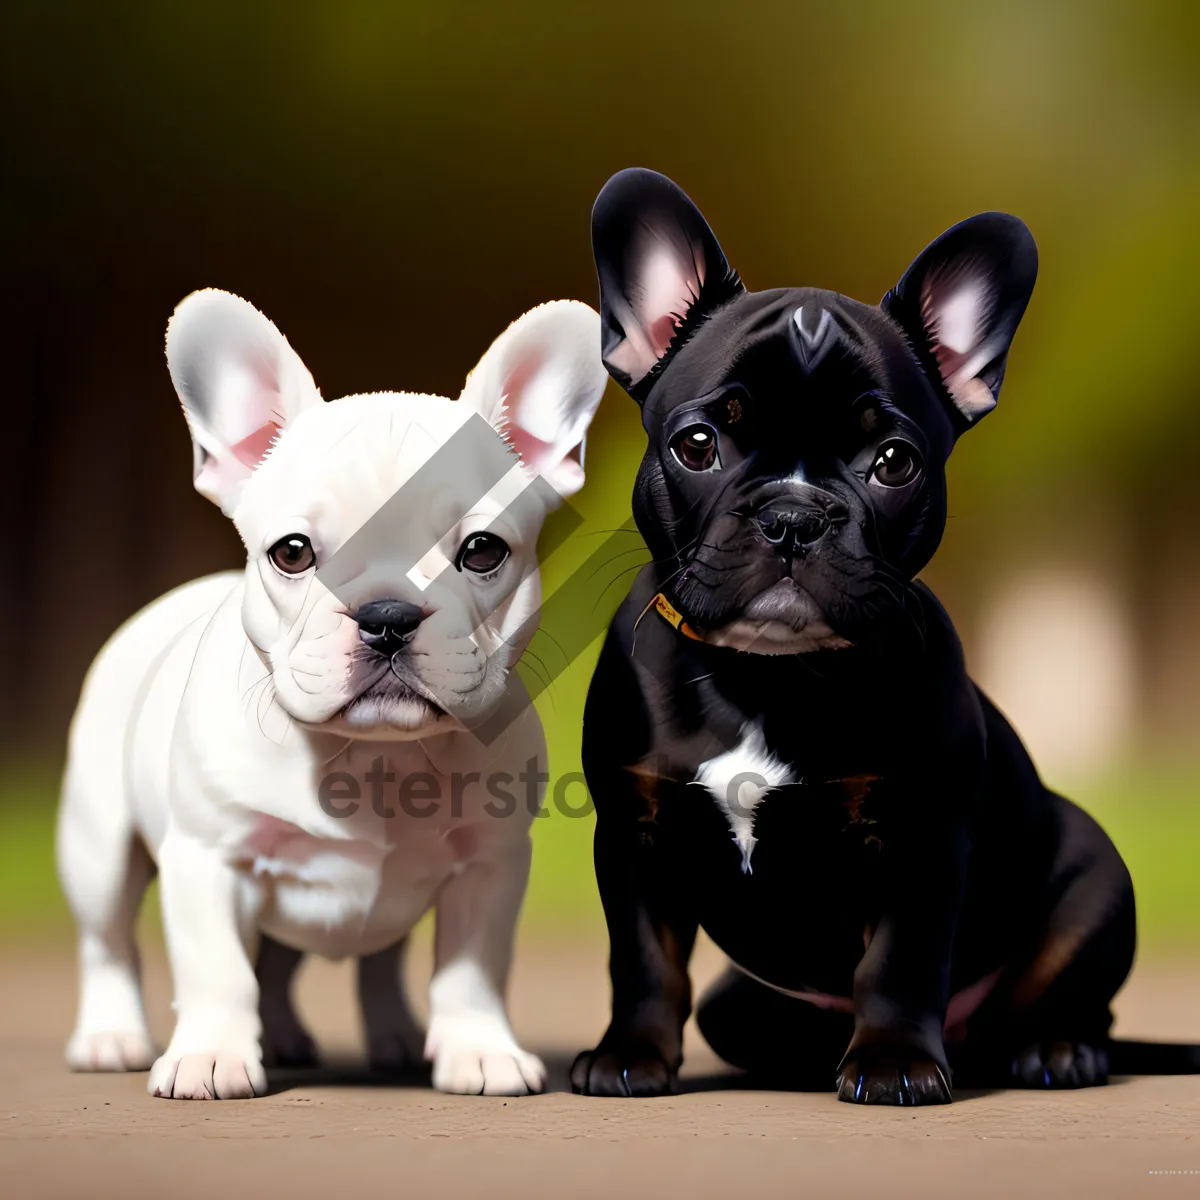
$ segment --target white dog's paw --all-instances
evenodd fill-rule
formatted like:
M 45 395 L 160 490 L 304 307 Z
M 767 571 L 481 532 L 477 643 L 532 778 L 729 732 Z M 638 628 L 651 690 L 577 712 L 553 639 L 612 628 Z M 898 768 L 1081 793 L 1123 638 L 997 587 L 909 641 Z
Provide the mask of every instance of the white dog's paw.
M 536 1056 L 517 1049 L 510 1053 L 482 1052 L 449 1046 L 434 1057 L 433 1084 L 440 1091 L 459 1094 L 482 1095 L 523 1095 L 542 1091 L 545 1080 L 545 1066 Z
M 489 1018 L 459 1018 L 432 1021 L 424 1055 L 433 1061 L 433 1086 L 443 1092 L 479 1095 L 520 1095 L 542 1091 L 547 1071 L 539 1058 L 522 1050 L 515 1042 L 506 1026 Z
M 219 1051 L 178 1055 L 169 1050 L 152 1067 L 148 1084 L 148 1091 L 156 1097 L 193 1100 L 242 1099 L 264 1095 L 266 1091 L 266 1075 L 257 1054 Z
M 148 1070 L 158 1054 L 146 1030 L 86 1032 L 76 1031 L 66 1046 L 65 1058 L 70 1069 L 77 1072 L 132 1072 Z

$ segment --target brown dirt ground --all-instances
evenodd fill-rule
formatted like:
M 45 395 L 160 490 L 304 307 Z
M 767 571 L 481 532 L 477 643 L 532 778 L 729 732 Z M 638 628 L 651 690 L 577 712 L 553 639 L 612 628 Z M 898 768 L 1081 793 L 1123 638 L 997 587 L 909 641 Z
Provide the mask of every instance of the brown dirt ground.
M 232 1193 L 334 1196 L 343 1187 L 358 1195 L 533 1197 L 754 1196 L 832 1195 L 1115 1196 L 1195 1194 L 1200 1188 L 1200 1078 L 1118 1080 L 1106 1089 L 1041 1095 L 1016 1091 L 965 1094 L 951 1107 L 916 1111 L 841 1105 L 830 1095 L 742 1091 L 689 1029 L 686 1091 L 677 1097 L 645 1101 L 580 1099 L 563 1091 L 570 1056 L 603 1029 L 607 996 L 603 948 L 524 939 L 513 980 L 512 1009 L 517 1032 L 554 1067 L 553 1091 L 543 1096 L 511 1100 L 441 1096 L 425 1088 L 382 1086 L 353 1065 L 356 1028 L 347 966 L 313 962 L 300 979 L 300 1006 L 325 1049 L 346 1064 L 321 1073 L 274 1077 L 272 1095 L 248 1102 L 174 1103 L 150 1098 L 142 1076 L 72 1076 L 61 1063 L 61 1048 L 72 1018 L 73 972 L 69 950 L 59 944 L 0 951 L 0 1195 L 16 1197 L 170 1197 L 174 1200 Z M 1142 964 L 1118 1002 L 1118 1029 L 1128 1036 L 1200 1039 L 1200 969 L 1167 960 Z M 155 1031 L 169 1031 L 169 992 L 161 952 L 147 962 L 147 995 Z M 409 971 L 414 989 L 422 989 L 428 972 L 428 943 L 417 946 Z M 719 969 L 720 957 L 707 945 L 699 951 L 695 978 L 701 985 Z

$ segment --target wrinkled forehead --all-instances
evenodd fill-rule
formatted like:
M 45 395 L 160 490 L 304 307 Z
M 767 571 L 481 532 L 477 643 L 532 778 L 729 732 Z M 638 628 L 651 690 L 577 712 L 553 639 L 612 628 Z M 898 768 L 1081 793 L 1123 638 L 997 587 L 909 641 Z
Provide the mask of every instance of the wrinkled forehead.
M 386 393 L 345 398 L 306 410 L 283 432 L 277 445 L 249 482 L 238 517 L 248 520 L 269 512 L 333 516 L 347 534 L 385 507 L 435 520 L 440 513 L 447 528 L 469 511 L 489 511 L 503 506 L 502 484 L 518 464 L 517 456 L 504 440 L 474 409 L 443 397 L 405 393 Z
M 932 395 L 923 372 L 901 330 L 880 310 L 834 292 L 809 287 L 744 293 L 715 312 L 673 358 L 647 398 L 648 420 L 663 421 L 673 409 L 728 385 L 746 389 L 761 415 L 781 421 L 832 416 L 866 392 L 884 396 L 920 423 L 928 417 Z
M 388 464 L 394 472 L 411 471 L 440 443 L 444 443 L 470 414 L 468 409 L 445 397 L 408 393 L 381 393 L 358 396 L 351 396 L 312 407 L 299 414 L 282 435 L 264 469 L 271 468 L 274 476 L 311 469 L 325 470 L 369 459 Z

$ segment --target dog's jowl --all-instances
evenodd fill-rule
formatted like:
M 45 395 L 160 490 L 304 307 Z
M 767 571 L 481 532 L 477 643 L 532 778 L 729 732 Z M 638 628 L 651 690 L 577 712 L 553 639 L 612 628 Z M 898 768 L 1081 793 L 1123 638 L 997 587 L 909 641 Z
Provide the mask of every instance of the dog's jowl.
M 1135 946 L 1130 876 L 1105 833 L 1080 809 L 1045 787 L 1010 725 L 966 675 L 956 631 L 935 597 L 914 578 L 936 550 L 946 519 L 945 463 L 955 443 L 997 403 L 1010 345 L 1034 287 L 1037 257 L 1032 235 L 1016 217 L 988 212 L 953 227 L 924 250 L 877 307 L 812 287 L 746 291 L 699 212 L 673 183 L 649 171 L 625 171 L 607 183 L 592 213 L 605 365 L 641 406 L 648 444 L 634 490 L 635 519 L 652 555 L 611 627 L 587 700 L 583 758 L 597 813 L 595 861 L 611 942 L 612 1020 L 598 1047 L 577 1059 L 572 1083 L 588 1094 L 646 1095 L 671 1089 L 681 1060 L 681 1032 L 692 1007 L 687 962 L 699 926 L 730 956 L 731 967 L 698 1005 L 699 1030 L 728 1062 L 791 1085 L 836 1088 L 841 1099 L 901 1105 L 950 1101 L 953 1081 L 1076 1087 L 1107 1079 L 1111 998 L 1128 973 Z
M 167 329 L 167 360 L 194 443 L 195 487 L 230 515 L 247 548 L 246 570 L 196 581 L 156 601 L 117 632 L 92 666 L 73 725 L 58 832 L 59 873 L 80 930 L 81 999 L 67 1060 L 77 1070 L 150 1069 L 149 1089 L 160 1097 L 221 1099 L 263 1094 L 265 1065 L 309 1062 L 315 1049 L 288 1000 L 289 981 L 304 951 L 358 959 L 359 998 L 372 1065 L 395 1069 L 429 1057 L 436 1087 L 455 1092 L 519 1093 L 541 1089 L 544 1067 L 513 1038 L 503 1000 L 513 937 L 530 865 L 529 827 L 540 802 L 497 805 L 503 781 L 546 778 L 543 731 L 513 668 L 534 630 L 541 598 L 535 547 L 544 516 L 582 484 L 583 437 L 607 379 L 599 359 L 597 314 L 575 301 L 546 304 L 519 319 L 489 348 L 458 399 L 380 392 L 325 403 L 299 357 L 267 318 L 233 295 L 208 290 L 183 301 Z M 132 920 L 156 866 L 175 991 L 176 1028 L 166 1051 L 156 1058 L 142 1012 Z M 435 967 L 424 1043 L 404 1001 L 399 974 L 403 938 L 428 908 L 436 908 Z

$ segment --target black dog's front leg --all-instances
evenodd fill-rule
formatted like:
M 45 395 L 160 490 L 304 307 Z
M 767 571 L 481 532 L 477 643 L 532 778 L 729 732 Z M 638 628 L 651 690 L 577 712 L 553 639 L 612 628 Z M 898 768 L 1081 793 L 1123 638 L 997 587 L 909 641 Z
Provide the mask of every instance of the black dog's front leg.
M 651 765 L 652 725 L 621 629 L 636 622 L 618 617 L 605 643 L 590 687 L 584 717 L 583 762 L 597 817 L 594 852 L 597 881 L 609 932 L 612 1006 L 611 1023 L 596 1049 L 580 1054 L 571 1071 L 573 1090 L 592 1095 L 656 1095 L 672 1090 L 682 1057 L 682 1030 L 692 1007 L 688 963 L 699 925 L 676 879 L 670 856 L 656 840 L 659 831 L 656 821 L 661 765 Z M 644 599 L 625 603 L 630 618 L 642 610 Z
M 854 978 L 855 1033 L 838 1071 L 839 1100 L 896 1105 L 946 1103 L 952 1100 L 951 1079 L 944 1046 L 943 1031 L 948 998 L 952 946 L 962 901 L 969 848 L 967 812 L 971 795 L 955 798 L 938 790 L 931 796 L 928 792 L 906 812 L 893 836 L 884 838 L 880 861 L 884 873 L 882 912 Z
M 692 1008 L 688 963 L 699 924 L 682 903 L 648 826 L 632 817 L 635 794 L 627 782 L 610 779 L 606 813 L 598 796 L 595 853 L 597 878 L 610 938 L 611 1023 L 596 1049 L 580 1054 L 571 1071 L 574 1091 L 594 1095 L 648 1096 L 672 1091 L 682 1059 L 682 1030 Z M 612 796 L 612 787 L 629 788 L 631 795 Z

